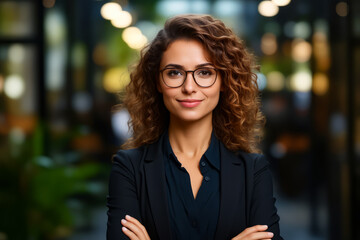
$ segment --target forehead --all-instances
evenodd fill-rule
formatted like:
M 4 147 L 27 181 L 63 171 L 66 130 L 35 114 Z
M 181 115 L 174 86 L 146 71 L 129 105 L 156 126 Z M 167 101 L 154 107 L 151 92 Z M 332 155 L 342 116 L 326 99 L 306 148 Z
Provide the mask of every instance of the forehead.
M 160 65 L 162 68 L 169 64 L 175 64 L 180 65 L 186 68 L 190 68 L 200 64 L 211 63 L 211 60 L 209 54 L 201 42 L 195 40 L 189 39 L 179 39 L 171 43 L 163 54 Z

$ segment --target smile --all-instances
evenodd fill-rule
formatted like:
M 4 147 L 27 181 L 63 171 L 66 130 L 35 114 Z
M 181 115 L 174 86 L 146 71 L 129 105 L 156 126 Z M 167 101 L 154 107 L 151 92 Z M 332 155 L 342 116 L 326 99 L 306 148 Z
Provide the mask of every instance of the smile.
M 203 100 L 189 99 L 186 99 L 182 100 L 177 100 L 183 107 L 190 108 L 198 106 L 201 102 Z

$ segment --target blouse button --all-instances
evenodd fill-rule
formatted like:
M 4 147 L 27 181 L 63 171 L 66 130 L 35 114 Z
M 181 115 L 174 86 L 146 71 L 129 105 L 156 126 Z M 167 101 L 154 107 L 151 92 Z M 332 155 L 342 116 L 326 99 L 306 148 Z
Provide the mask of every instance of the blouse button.
M 206 176 L 205 175 L 205 180 L 206 182 L 210 181 L 210 177 Z
M 201 163 L 201 167 L 202 165 L 203 167 L 207 164 L 206 163 L 202 161 Z

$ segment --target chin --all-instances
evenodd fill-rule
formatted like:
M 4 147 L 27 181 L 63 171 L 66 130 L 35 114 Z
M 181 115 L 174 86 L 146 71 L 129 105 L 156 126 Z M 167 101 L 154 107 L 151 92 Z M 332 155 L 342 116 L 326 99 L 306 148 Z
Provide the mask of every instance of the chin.
M 199 121 L 204 120 L 207 118 L 213 119 L 211 114 L 204 115 L 194 114 L 185 114 L 183 115 L 175 115 L 174 117 L 179 121 L 186 122 L 188 123 L 195 122 Z

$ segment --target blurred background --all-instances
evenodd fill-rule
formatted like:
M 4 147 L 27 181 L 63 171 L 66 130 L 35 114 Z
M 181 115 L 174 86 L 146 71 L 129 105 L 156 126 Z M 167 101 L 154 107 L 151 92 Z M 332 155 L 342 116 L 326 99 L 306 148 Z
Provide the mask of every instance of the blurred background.
M 119 103 L 117 95 L 129 81 L 128 67 L 135 63 L 143 46 L 150 42 L 168 17 L 183 13 L 211 14 L 221 19 L 241 37 L 255 54 L 261 67 L 258 77 L 262 100 L 262 107 L 267 119 L 262 148 L 272 165 L 282 234 L 285 239 L 313 240 L 332 239 L 360 239 L 357 227 L 360 223 L 360 38 L 360 1 L 342 0 L 175 0 L 0 0 L 0 240 L 54 239 L 82 240 L 105 239 L 107 182 L 111 165 L 111 156 L 129 135 L 127 127 L 128 112 L 113 112 L 113 106 Z

